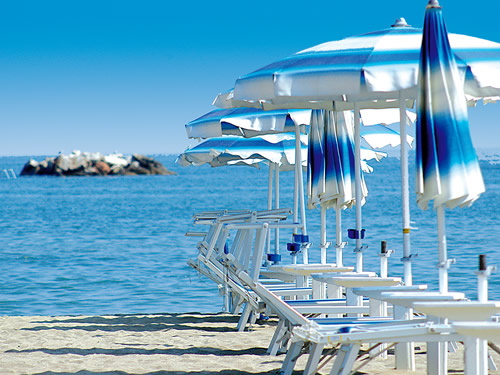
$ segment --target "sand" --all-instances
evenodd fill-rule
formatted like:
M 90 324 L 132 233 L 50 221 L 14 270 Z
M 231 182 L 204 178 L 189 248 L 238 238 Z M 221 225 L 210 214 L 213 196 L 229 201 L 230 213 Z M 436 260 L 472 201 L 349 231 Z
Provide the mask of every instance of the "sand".
M 0 317 L 0 375 L 15 374 L 90 374 L 94 375 L 115 374 L 125 375 L 130 374 L 152 375 L 170 374 L 278 374 L 284 355 L 273 357 L 266 355 L 266 349 L 277 321 L 273 319 L 255 324 L 249 332 L 236 332 L 237 317 L 224 314 L 209 314 L 188 313 L 184 314 L 85 316 L 70 316 Z M 389 355 L 387 359 L 376 359 L 360 370 L 359 374 L 425 374 L 425 345 L 417 344 L 417 372 L 394 371 L 394 355 Z M 457 374 L 463 373 L 463 347 L 459 344 L 459 351 L 450 355 L 450 373 Z M 296 370 L 304 369 L 306 357 L 299 360 Z M 495 360 L 500 366 L 500 356 L 494 353 Z M 321 373 L 328 373 L 331 363 Z M 499 370 L 490 374 L 500 374 Z

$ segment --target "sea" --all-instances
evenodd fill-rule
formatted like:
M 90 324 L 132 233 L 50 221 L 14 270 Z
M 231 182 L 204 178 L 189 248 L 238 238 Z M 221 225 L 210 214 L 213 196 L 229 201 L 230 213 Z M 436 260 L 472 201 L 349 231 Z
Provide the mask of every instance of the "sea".
M 238 166 L 213 168 L 208 166 L 182 167 L 175 163 L 176 155 L 150 155 L 178 174 L 171 176 L 61 177 L 27 177 L 7 178 L 4 169 L 12 169 L 18 175 L 31 156 L 0 157 L 0 315 L 70 315 L 195 312 L 219 312 L 223 307 L 217 285 L 189 267 L 186 260 L 197 256 L 197 238 L 184 236 L 187 231 L 200 229 L 193 227 L 193 214 L 201 211 L 219 209 L 265 209 L 267 205 L 268 171 L 265 165 L 260 168 Z M 500 165 L 491 160 L 480 160 L 487 190 L 471 207 L 446 210 L 446 228 L 449 257 L 456 259 L 449 272 L 449 290 L 464 292 L 471 300 L 477 297 L 478 254 L 486 254 L 488 265 L 500 265 Z M 365 176 L 369 194 L 363 209 L 363 226 L 365 233 L 364 269 L 378 271 L 380 246 L 383 239 L 395 253 L 389 259 L 389 276 L 402 276 L 401 178 L 398 158 L 390 157 L 378 162 L 371 162 L 374 172 Z M 429 289 L 438 289 L 438 256 L 436 211 L 431 208 L 425 211 L 417 208 L 414 190 L 414 159 L 410 159 L 410 185 L 412 233 L 411 238 L 414 283 L 428 284 Z M 310 262 L 320 262 L 320 210 L 307 210 L 306 219 L 311 242 Z M 283 171 L 280 175 L 280 207 L 293 207 L 293 173 Z M 489 277 L 489 294 L 491 299 L 500 299 L 500 268 Z M 344 234 L 355 225 L 355 211 L 347 208 L 342 214 Z M 355 265 L 354 243 L 352 239 L 344 249 L 344 265 Z M 335 212 L 328 210 L 328 240 L 335 242 Z M 284 263 L 289 263 L 291 258 L 285 249 L 290 235 L 283 234 L 280 245 Z M 327 260 L 335 262 L 335 249 L 331 246 Z M 44 156 L 35 156 L 35 160 L 43 160 Z

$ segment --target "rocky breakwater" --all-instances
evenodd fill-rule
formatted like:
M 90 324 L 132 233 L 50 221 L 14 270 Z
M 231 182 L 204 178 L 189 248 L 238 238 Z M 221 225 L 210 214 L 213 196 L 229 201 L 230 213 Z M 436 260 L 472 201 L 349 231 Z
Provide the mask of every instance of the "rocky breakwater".
M 136 154 L 126 157 L 121 154 L 114 154 L 104 155 L 100 153 L 93 153 L 75 151 L 68 155 L 61 154 L 56 157 L 49 157 L 40 162 L 30 159 L 24 166 L 20 176 L 48 175 L 59 176 L 109 176 L 132 175 L 171 175 L 176 173 L 166 169 L 161 163 L 143 155 Z

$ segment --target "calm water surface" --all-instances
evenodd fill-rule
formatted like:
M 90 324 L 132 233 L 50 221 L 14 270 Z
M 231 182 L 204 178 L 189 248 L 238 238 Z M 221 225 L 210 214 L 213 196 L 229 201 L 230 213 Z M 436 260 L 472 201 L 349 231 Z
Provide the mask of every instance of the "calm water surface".
M 84 178 L 28 177 L 13 179 L 0 178 L 0 315 L 142 313 L 196 311 L 209 312 L 220 311 L 222 304 L 215 284 L 202 277 L 186 265 L 186 259 L 197 255 L 196 238 L 185 237 L 184 233 L 192 228 L 192 214 L 201 210 L 250 208 L 263 209 L 267 206 L 267 170 L 244 167 L 210 168 L 178 167 L 173 156 L 153 156 L 168 168 L 177 172 L 177 176 L 101 177 Z M 472 207 L 447 211 L 447 226 L 449 257 L 457 260 L 450 270 L 450 290 L 465 292 L 470 298 L 475 298 L 477 254 L 487 254 L 489 264 L 499 264 L 500 166 L 481 162 L 487 191 Z M 363 226 L 366 230 L 365 270 L 378 270 L 380 240 L 385 240 L 396 252 L 390 259 L 390 276 L 402 276 L 401 214 L 399 160 L 390 158 L 374 164 L 375 172 L 366 178 L 370 194 L 363 209 Z M 419 228 L 412 232 L 412 251 L 419 254 L 414 263 L 414 282 L 426 283 L 437 289 L 437 245 L 436 216 L 434 210 L 422 211 L 415 204 L 414 193 L 411 193 L 412 226 Z M 310 252 L 311 262 L 319 261 L 319 210 L 307 211 L 308 226 L 313 242 Z M 293 174 L 281 173 L 281 207 L 292 206 Z M 0 157 L 0 169 L 13 168 L 18 174 L 29 157 Z M 490 278 L 490 297 L 500 299 L 500 270 Z M 354 209 L 343 212 L 343 228 L 354 227 Z M 345 249 L 345 264 L 352 265 L 356 262 L 351 242 Z M 329 211 L 329 240 L 334 242 L 335 214 Z M 283 237 L 283 247 L 289 240 Z M 334 248 L 329 259 L 334 260 Z

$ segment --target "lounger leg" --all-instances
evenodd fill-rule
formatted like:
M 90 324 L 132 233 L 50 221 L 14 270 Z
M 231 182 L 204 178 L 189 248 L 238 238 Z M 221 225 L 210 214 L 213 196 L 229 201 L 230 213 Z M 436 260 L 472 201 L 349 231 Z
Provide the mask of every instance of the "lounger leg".
M 342 298 L 342 290 L 340 286 L 333 285 L 331 284 L 327 284 L 326 288 L 327 298 L 332 299 Z M 329 317 L 340 317 L 343 315 L 341 314 L 328 314 Z
M 247 303 L 244 308 L 239 320 L 237 327 L 237 330 L 240 332 L 244 331 L 247 323 L 249 319 L 250 315 L 252 311 L 252 307 Z
M 448 365 L 447 361 L 448 357 L 448 342 L 428 342 L 427 345 L 427 375 L 446 375 L 447 373 Z M 429 321 L 435 322 L 437 324 L 445 322 L 442 319 L 430 316 L 428 316 Z
M 363 302 L 363 297 L 357 295 L 353 293 L 351 289 L 348 288 L 346 292 L 346 302 L 347 306 L 362 306 Z M 350 317 L 360 317 L 364 314 L 354 313 L 348 313 L 347 316 Z
M 291 345 L 288 351 L 282 366 L 281 369 L 280 374 L 287 375 L 291 375 L 296 362 L 303 346 L 304 342 L 305 341 L 294 341 Z
M 324 299 L 325 297 L 325 288 L 324 283 L 323 283 L 316 281 L 313 278 L 312 283 L 312 298 L 315 299 Z
M 315 343 L 311 345 L 311 347 L 309 357 L 303 374 L 306 375 L 313 375 L 317 372 L 315 371 L 318 366 L 324 346 L 326 345 L 322 344 L 317 344 Z
M 360 347 L 360 344 L 351 344 L 347 345 L 342 345 L 337 354 L 335 361 L 329 375 L 348 375 L 351 371 L 354 363 L 358 355 Z
M 369 303 L 369 315 L 372 317 L 383 317 L 388 315 L 385 312 L 383 304 L 387 304 L 381 301 L 370 298 Z M 380 358 L 387 359 L 387 352 L 383 350 L 388 346 L 384 342 L 374 349 L 370 351 L 370 357 L 375 357 L 380 356 Z M 377 344 L 375 343 L 370 343 L 371 347 Z M 382 355 L 380 353 L 383 351 Z
M 280 319 L 272 338 L 267 351 L 268 354 L 274 356 L 277 354 L 280 345 L 279 344 L 285 332 L 286 328 L 284 324 L 284 320 Z
M 464 375 L 479 374 L 479 370 L 478 355 L 479 357 L 478 348 L 478 339 L 471 337 L 466 337 L 464 340 Z
M 415 363 L 414 342 L 404 342 L 396 344 L 395 349 L 396 369 L 400 370 L 404 370 L 415 371 Z M 395 319 L 400 320 L 408 320 L 412 318 L 412 310 L 399 306 L 393 306 L 393 314 Z

